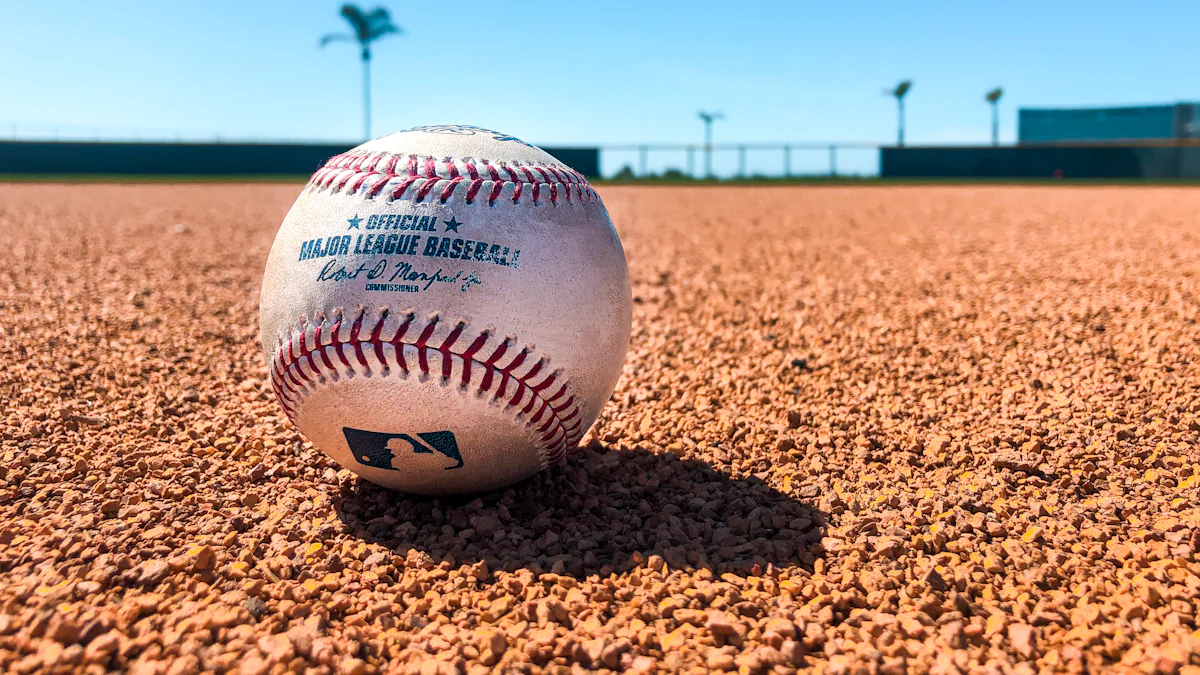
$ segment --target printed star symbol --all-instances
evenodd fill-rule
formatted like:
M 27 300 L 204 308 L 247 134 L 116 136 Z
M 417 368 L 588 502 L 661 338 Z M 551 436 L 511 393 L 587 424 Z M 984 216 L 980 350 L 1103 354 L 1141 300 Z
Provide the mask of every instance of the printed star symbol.
M 356 215 L 348 220 L 349 224 L 349 229 L 358 229 L 362 219 L 355 214 Z
M 446 226 L 446 231 L 448 232 L 452 231 L 458 233 L 458 228 L 462 223 L 458 222 L 453 216 L 450 220 L 443 220 Z

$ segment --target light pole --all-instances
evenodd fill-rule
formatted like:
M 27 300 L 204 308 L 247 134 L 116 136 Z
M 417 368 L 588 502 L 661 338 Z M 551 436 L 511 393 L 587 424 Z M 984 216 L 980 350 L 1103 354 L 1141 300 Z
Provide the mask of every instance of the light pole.
M 992 113 L 992 146 L 998 146 L 998 103 L 1003 95 L 1003 90 L 1000 86 L 986 93 L 985 100 L 991 105 Z
M 885 93 L 896 98 L 898 106 L 898 136 L 897 147 L 904 147 L 905 117 L 904 98 L 910 90 L 912 86 L 912 80 L 903 80 L 893 89 L 885 90 Z
M 367 12 L 350 2 L 342 6 L 340 13 L 352 28 L 353 33 L 343 34 L 330 34 L 323 37 L 320 43 L 321 47 L 336 41 L 356 42 L 360 46 L 363 69 L 364 125 L 364 137 L 370 140 L 370 114 L 371 110 L 370 95 L 370 73 L 371 43 L 389 34 L 399 34 L 401 29 L 392 23 L 388 10 L 380 6 Z
M 704 146 L 705 158 L 705 178 L 712 178 L 712 126 L 714 121 L 724 119 L 723 113 L 717 112 L 713 112 L 699 111 L 698 115 L 705 125 L 705 142 Z

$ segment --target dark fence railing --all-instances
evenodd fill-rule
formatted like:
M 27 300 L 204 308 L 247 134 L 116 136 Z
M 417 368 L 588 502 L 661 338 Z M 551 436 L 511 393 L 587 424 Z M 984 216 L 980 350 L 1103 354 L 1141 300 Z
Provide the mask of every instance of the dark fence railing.
M 153 175 L 311 175 L 326 159 L 352 148 L 350 144 L 112 142 L 45 141 L 0 141 L 0 174 Z M 600 172 L 599 151 L 595 148 L 545 148 L 556 158 L 587 176 L 598 176 Z

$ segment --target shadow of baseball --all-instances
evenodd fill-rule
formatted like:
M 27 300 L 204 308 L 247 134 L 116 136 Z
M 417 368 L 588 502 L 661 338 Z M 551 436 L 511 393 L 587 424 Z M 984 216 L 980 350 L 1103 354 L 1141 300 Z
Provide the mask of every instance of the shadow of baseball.
M 708 569 L 715 573 L 762 573 L 772 567 L 799 565 L 811 571 L 825 527 L 826 515 L 809 504 L 778 491 L 756 477 L 734 478 L 703 462 L 639 449 L 615 450 L 595 442 L 564 464 L 505 489 L 480 496 L 461 498 L 416 497 L 394 492 L 360 479 L 347 481 L 334 505 L 347 534 L 388 547 L 397 555 L 426 554 L 434 561 L 450 560 L 456 565 L 485 561 L 491 570 L 550 572 L 575 576 L 621 572 L 648 562 L 683 569 Z

